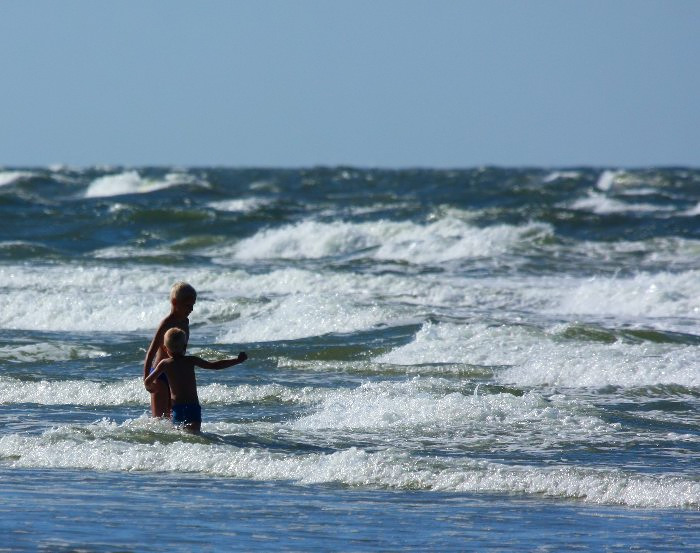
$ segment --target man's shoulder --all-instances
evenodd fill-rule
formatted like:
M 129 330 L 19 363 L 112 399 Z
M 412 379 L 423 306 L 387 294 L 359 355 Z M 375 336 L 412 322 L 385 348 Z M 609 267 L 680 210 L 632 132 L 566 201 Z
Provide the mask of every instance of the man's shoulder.
M 167 330 L 171 328 L 180 328 L 187 329 L 189 326 L 189 319 L 185 318 L 184 320 L 180 319 L 176 319 L 173 314 L 169 314 L 161 320 L 159 327 L 163 329 Z

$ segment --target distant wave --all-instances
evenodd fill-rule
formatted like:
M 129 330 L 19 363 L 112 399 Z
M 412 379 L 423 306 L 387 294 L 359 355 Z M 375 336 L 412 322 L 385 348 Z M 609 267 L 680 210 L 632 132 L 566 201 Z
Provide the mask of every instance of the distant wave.
M 4 186 L 8 185 L 24 180 L 34 177 L 35 175 L 34 173 L 25 171 L 0 171 L 0 186 Z
M 700 372 L 696 369 L 700 361 L 700 353 L 695 345 L 621 343 L 611 335 L 608 342 L 562 340 L 537 329 L 517 326 L 462 325 L 445 323 L 437 324 L 428 323 L 423 325 L 412 342 L 375 358 L 375 362 L 399 364 L 450 363 L 467 363 L 506 368 L 496 371 L 495 378 L 500 382 L 527 386 L 548 385 L 552 386 L 601 388 L 611 385 L 629 387 L 675 384 L 690 387 L 700 386 Z
M 549 225 L 537 223 L 517 226 L 503 224 L 480 228 L 451 217 L 447 217 L 427 224 L 384 221 L 361 223 L 338 222 L 326 223 L 312 220 L 261 231 L 254 236 L 240 241 L 231 253 L 239 260 L 269 259 L 311 259 L 343 255 L 367 255 L 379 260 L 395 260 L 418 264 L 433 264 L 455 260 L 499 255 L 522 243 L 534 242 L 552 234 L 552 229 Z M 211 253 L 220 257 L 226 255 L 225 251 Z
M 270 204 L 272 200 L 256 197 L 247 197 L 245 198 L 240 198 L 224 200 L 209 203 L 208 206 L 219 211 L 232 212 L 237 212 L 246 213 L 255 211 Z
M 288 268 L 259 273 L 240 270 L 213 270 L 203 267 L 188 270 L 188 279 L 208 294 L 198 301 L 193 316 L 196 320 L 216 323 L 218 336 L 224 343 L 296 338 L 399 324 L 436 309 L 462 310 L 487 309 L 502 313 L 526 311 L 557 317 L 586 316 L 623 318 L 627 320 L 643 319 L 652 326 L 653 318 L 674 317 L 688 318 L 700 311 L 700 287 L 697 270 L 674 272 L 640 273 L 627 277 L 499 276 L 476 279 L 445 274 L 364 274 L 337 271 Z M 43 267 L 18 264 L 0 267 L 0 277 L 5 278 L 5 291 L 0 297 L 0 325 L 7 329 L 78 331 L 115 331 L 152 330 L 167 310 L 168 284 L 182 278 L 180 269 L 164 267 L 155 272 L 149 267 L 127 266 L 118 267 L 98 266 L 75 267 L 69 264 Z M 667 330 L 674 330 L 669 320 L 663 320 Z M 690 320 L 687 332 L 697 327 Z
M 196 184 L 202 186 L 202 182 L 194 176 L 186 173 L 168 173 L 161 179 L 143 178 L 138 171 L 127 171 L 121 173 L 103 176 L 96 179 L 90 184 L 84 194 L 85 198 L 107 197 L 130 194 L 150 193 L 161 189 L 184 185 Z
M 582 198 L 575 201 L 570 205 L 571 209 L 583 211 L 587 211 L 598 214 L 607 214 L 631 212 L 670 212 L 677 211 L 674 207 L 664 206 L 646 203 L 638 203 L 626 202 L 597 193 L 591 192 L 586 198 Z

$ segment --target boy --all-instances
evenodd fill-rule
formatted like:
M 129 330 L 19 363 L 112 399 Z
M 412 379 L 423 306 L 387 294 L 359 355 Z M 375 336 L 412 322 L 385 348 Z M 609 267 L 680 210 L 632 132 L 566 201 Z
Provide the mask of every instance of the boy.
M 191 312 L 196 301 L 197 294 L 195 290 L 190 284 L 183 282 L 177 282 L 172 286 L 170 294 L 171 312 L 160 323 L 147 352 L 144 364 L 144 380 L 167 355 L 164 344 L 164 335 L 171 328 L 181 328 L 186 334 L 186 345 L 189 339 L 189 321 L 188 317 Z M 171 412 L 171 402 L 167 376 L 162 372 L 160 378 L 150 387 L 151 397 L 151 411 L 153 417 L 165 417 L 170 418 Z
M 226 368 L 241 363 L 247 359 L 245 352 L 241 352 L 236 359 L 227 359 L 210 362 L 195 356 L 186 356 L 187 336 L 184 330 L 177 328 L 171 328 L 165 333 L 164 344 L 169 357 L 160 361 L 154 371 L 145 378 L 144 385 L 150 392 L 161 374 L 167 375 L 172 403 L 172 422 L 190 432 L 199 432 L 201 424 L 201 409 L 198 398 L 194 367 L 217 370 Z

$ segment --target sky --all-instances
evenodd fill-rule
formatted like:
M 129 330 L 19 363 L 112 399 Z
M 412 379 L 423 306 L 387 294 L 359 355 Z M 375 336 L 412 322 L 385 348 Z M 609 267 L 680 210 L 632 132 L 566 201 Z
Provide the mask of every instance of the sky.
M 0 0 L 0 166 L 11 167 L 70 165 L 281 167 L 327 166 L 468 168 L 477 166 L 613 167 L 700 166 L 700 0 L 122 0 L 113 2 L 89 0 Z

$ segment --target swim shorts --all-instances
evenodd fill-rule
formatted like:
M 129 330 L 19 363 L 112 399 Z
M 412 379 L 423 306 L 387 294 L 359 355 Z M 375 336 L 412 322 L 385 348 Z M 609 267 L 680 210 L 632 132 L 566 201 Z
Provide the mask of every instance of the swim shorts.
M 177 405 L 172 405 L 171 411 L 173 424 L 178 425 L 186 424 L 196 422 L 201 422 L 201 406 L 198 404 L 181 404 Z
M 158 380 L 165 383 L 165 384 L 169 386 L 169 384 L 166 373 L 165 372 L 161 372 L 158 377 L 157 380 Z M 149 374 L 154 372 L 155 371 L 155 367 L 151 367 Z

